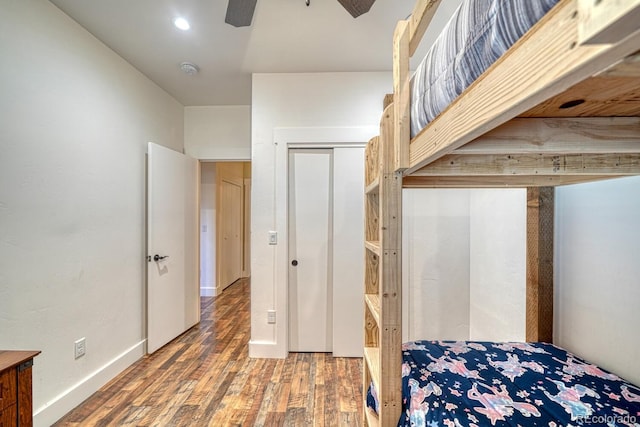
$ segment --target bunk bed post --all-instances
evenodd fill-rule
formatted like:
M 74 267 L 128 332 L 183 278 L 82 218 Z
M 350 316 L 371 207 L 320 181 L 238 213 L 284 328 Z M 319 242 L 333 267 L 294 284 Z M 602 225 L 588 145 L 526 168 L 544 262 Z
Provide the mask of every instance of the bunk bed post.
M 378 415 L 373 414 L 364 404 L 364 424 L 368 426 L 388 426 L 395 425 L 399 419 L 402 406 L 401 375 L 402 370 L 401 333 L 401 307 L 402 303 L 401 286 L 401 211 L 402 175 L 395 171 L 394 116 L 394 106 L 390 105 L 385 109 L 381 122 L 380 136 L 371 140 L 367 146 L 366 165 L 365 260 L 365 316 L 364 320 L 365 334 L 363 388 L 363 394 L 365 401 L 369 385 L 373 382 L 376 389 L 379 403 Z
M 552 342 L 553 334 L 553 273 L 554 219 L 554 187 L 529 187 L 527 191 L 527 223 L 526 314 L 526 341 L 535 341 Z
M 396 161 L 395 157 L 398 141 L 394 140 L 394 106 L 389 106 L 383 115 L 381 126 L 381 150 L 382 164 L 380 190 L 380 229 L 382 257 L 381 262 L 380 302 L 381 306 L 380 327 L 380 387 L 378 396 L 380 400 L 380 422 L 382 426 L 391 426 L 397 424 L 402 406 L 402 342 L 401 329 L 402 325 L 401 242 L 402 227 L 401 223 L 402 185 L 402 175 L 395 170 Z
M 395 171 L 403 171 L 409 167 L 410 122 L 410 77 L 409 62 L 410 58 L 409 53 L 409 21 L 399 21 L 395 29 L 393 43 L 393 57 L 394 111 L 395 120 L 393 122 L 393 139 L 395 147 Z

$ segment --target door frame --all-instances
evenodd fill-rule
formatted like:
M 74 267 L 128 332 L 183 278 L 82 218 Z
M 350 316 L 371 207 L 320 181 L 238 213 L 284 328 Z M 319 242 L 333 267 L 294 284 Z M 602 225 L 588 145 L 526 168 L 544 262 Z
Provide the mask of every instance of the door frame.
M 273 230 L 278 230 L 278 243 L 275 247 L 274 256 L 274 283 L 273 308 L 278 313 L 277 318 L 285 320 L 276 322 L 274 333 L 274 341 L 269 342 L 261 341 L 250 341 L 249 350 L 252 357 L 279 358 L 286 358 L 288 354 L 288 264 L 288 178 L 289 174 L 288 165 L 289 148 L 320 148 L 363 147 L 373 137 L 379 134 L 379 126 L 360 126 L 358 127 L 318 127 L 274 128 L 274 137 L 275 213 L 273 223 Z

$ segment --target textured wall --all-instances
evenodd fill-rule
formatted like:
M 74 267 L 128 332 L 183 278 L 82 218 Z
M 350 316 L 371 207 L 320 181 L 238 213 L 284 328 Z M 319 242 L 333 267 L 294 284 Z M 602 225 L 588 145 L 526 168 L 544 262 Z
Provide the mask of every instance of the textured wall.
M 145 155 L 148 140 L 183 151 L 183 109 L 181 105 L 47 1 L 3 1 L 0 16 L 0 88 L 0 290 L 0 349 L 40 349 L 43 353 L 36 358 L 34 370 L 34 404 L 36 425 L 49 425 L 142 355 L 144 335 Z M 74 361 L 73 341 L 86 336 L 87 355 Z

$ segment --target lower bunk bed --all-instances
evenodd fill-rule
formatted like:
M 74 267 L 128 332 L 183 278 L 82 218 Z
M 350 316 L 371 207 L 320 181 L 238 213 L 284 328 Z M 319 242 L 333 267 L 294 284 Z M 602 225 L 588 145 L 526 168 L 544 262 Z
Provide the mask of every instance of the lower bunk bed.
M 414 341 L 403 344 L 402 387 L 402 414 L 397 426 L 455 427 L 460 426 L 542 426 L 551 427 L 592 425 L 597 426 L 640 426 L 640 389 L 615 375 L 587 362 L 556 346 L 544 343 L 457 341 Z M 373 383 L 367 394 L 367 410 L 377 412 L 379 403 Z

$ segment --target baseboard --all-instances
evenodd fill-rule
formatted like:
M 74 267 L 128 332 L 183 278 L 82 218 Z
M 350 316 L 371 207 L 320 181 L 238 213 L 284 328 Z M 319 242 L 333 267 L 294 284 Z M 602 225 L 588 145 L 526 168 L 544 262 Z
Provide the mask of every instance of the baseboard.
M 138 360 L 145 354 L 145 349 L 146 339 L 136 344 L 119 355 L 106 364 L 89 375 L 70 388 L 41 407 L 34 410 L 34 426 L 50 426 L 97 391 L 104 385 Z
M 216 287 L 212 286 L 201 286 L 200 289 L 200 296 L 203 297 L 215 297 L 217 293 L 216 292 Z
M 280 346 L 276 342 L 254 341 L 249 341 L 249 358 L 270 358 L 283 359 L 287 357 L 288 351 Z

